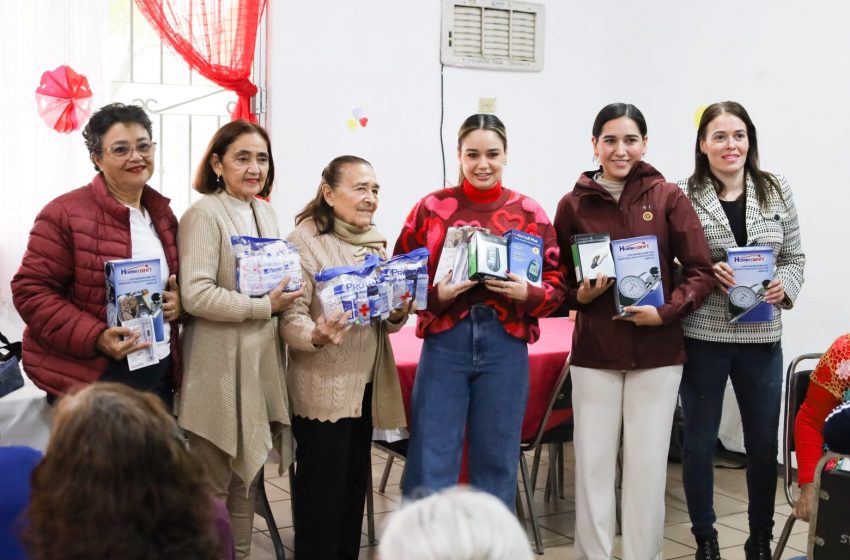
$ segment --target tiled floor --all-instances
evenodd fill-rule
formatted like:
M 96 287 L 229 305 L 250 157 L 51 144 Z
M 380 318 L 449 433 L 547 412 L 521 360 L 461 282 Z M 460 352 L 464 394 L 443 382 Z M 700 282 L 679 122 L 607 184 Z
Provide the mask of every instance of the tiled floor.
M 722 555 L 725 560 L 744 560 L 743 545 L 747 537 L 746 486 L 743 469 L 718 467 L 715 471 L 715 509 L 718 516 L 717 526 Z M 572 470 L 572 446 L 568 444 L 566 458 L 566 479 L 565 498 L 546 503 L 543 499 L 546 469 L 542 466 L 537 485 L 540 490 L 535 492 L 535 500 L 546 548 L 542 559 L 572 559 L 574 528 L 574 474 Z M 663 557 L 667 559 L 694 558 L 694 546 L 685 503 L 680 464 L 670 463 L 668 467 L 666 502 L 667 506 Z M 273 513 L 286 549 L 287 560 L 295 558 L 292 549 L 293 536 L 288 477 L 277 477 L 277 465 L 266 465 L 266 486 Z M 385 495 L 376 491 L 387 458 L 382 452 L 373 451 L 373 472 L 377 535 L 379 540 L 385 522 L 389 514 L 400 506 L 399 480 L 402 466 L 397 463 L 393 466 Z M 274 560 L 274 550 L 265 521 L 256 515 L 252 552 L 252 560 Z M 782 559 L 804 554 L 808 529 L 807 523 L 797 521 Z M 779 534 L 790 511 L 785 501 L 780 479 L 776 495 L 775 534 Z M 376 546 L 369 546 L 364 518 L 361 560 L 377 560 Z M 615 545 L 615 557 L 619 552 L 619 541 Z M 543 463 L 547 460 L 544 452 Z

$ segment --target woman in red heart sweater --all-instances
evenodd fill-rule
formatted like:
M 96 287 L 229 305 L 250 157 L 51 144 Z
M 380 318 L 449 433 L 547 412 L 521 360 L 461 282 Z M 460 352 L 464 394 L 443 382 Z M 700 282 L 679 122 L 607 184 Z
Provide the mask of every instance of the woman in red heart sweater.
M 428 308 L 418 313 L 417 335 L 425 339 L 416 377 L 411 406 L 411 430 L 404 492 L 407 497 L 416 497 L 457 483 L 465 430 L 468 437 L 471 484 L 500 498 L 510 508 L 514 508 L 521 425 L 528 393 L 528 345 L 539 337 L 537 318 L 546 316 L 560 305 L 565 287 L 558 269 L 559 253 L 553 228 L 544 210 L 533 200 L 502 186 L 501 177 L 507 154 L 507 139 L 504 124 L 493 114 L 474 114 L 464 121 L 458 134 L 459 186 L 434 191 L 418 202 L 407 218 L 394 250 L 397 254 L 425 246 L 430 251 Z M 485 228 L 499 237 L 512 228 L 542 237 L 544 245 L 543 268 L 540 286 L 530 283 L 525 275 L 508 274 L 508 280 L 463 281 L 450 283 L 451 273 L 435 279 L 435 274 L 448 228 L 466 225 Z

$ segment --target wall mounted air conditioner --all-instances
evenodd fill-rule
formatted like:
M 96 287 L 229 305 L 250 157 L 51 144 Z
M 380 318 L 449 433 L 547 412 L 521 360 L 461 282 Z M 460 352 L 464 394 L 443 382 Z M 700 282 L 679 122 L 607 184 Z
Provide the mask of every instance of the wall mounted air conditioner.
M 544 26 L 545 5 L 525 2 L 502 0 L 443 0 L 442 21 L 441 62 L 446 65 L 473 68 L 519 71 L 543 71 Z

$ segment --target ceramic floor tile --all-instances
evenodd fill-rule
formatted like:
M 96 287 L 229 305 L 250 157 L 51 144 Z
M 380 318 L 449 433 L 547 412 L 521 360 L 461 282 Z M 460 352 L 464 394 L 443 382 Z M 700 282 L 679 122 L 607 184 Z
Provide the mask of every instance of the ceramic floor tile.
M 534 497 L 534 502 L 540 521 L 545 548 L 543 559 L 570 560 L 574 551 L 575 506 L 574 451 L 570 442 L 565 447 L 565 499 L 543 500 L 548 470 L 548 448 L 543 447 Z M 748 535 L 746 481 L 743 469 L 715 468 L 715 510 L 718 516 L 717 526 L 723 558 L 727 560 L 744 560 L 743 545 Z M 695 544 L 691 533 L 682 484 L 681 463 L 669 463 L 667 472 L 666 508 L 663 557 L 668 560 L 693 558 Z M 391 512 L 401 507 L 401 495 L 400 484 L 403 462 L 397 459 L 392 466 L 386 491 L 382 494 L 376 491 L 387 459 L 384 452 L 372 450 L 372 467 L 375 490 L 376 532 L 378 541 Z M 292 534 L 288 477 L 278 477 L 276 465 L 266 465 L 267 489 L 274 514 L 287 550 L 287 559 L 292 560 Z M 274 552 L 264 520 L 257 515 L 255 519 L 254 551 L 252 558 L 259 560 L 274 559 Z M 808 524 L 797 521 L 782 558 L 787 559 L 804 554 L 808 530 Z M 782 479 L 777 483 L 775 533 L 779 534 L 790 510 L 785 501 Z M 360 559 L 365 560 L 377 560 L 377 547 L 369 545 L 364 517 Z M 615 557 L 619 559 L 621 554 L 620 536 L 615 541 Z M 531 471 L 533 452 L 525 454 L 528 466 Z M 527 522 L 529 542 L 533 548 L 533 535 Z
M 541 526 L 551 531 L 567 537 L 573 539 L 575 535 L 575 513 L 566 513 L 541 516 L 538 519 Z
M 721 555 L 724 560 L 746 560 L 743 545 L 721 549 Z M 781 556 L 781 560 L 787 560 L 806 553 L 794 549 L 786 548 Z
M 269 501 L 272 502 L 291 498 L 290 497 L 288 479 L 284 478 L 276 478 L 272 479 L 267 479 L 265 482 L 266 493 Z

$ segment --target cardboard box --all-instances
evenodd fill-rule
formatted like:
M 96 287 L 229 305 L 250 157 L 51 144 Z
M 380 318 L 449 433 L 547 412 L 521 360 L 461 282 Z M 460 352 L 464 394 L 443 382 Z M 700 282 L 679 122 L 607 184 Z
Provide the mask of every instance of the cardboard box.
M 608 233 L 595 233 L 591 234 L 578 234 L 571 237 L 571 250 L 575 269 L 576 279 L 580 284 L 583 280 L 585 275 L 589 277 L 591 286 L 595 285 L 597 274 L 601 273 L 609 278 L 614 278 L 616 274 L 611 249 L 610 237 Z
M 655 235 L 651 235 L 611 241 L 611 245 L 616 275 L 616 283 L 615 300 L 617 313 L 621 315 L 628 315 L 623 309 L 628 306 L 649 305 L 660 308 L 664 303 L 664 298 L 657 241 Z
M 490 278 L 506 280 L 507 276 L 508 259 L 507 242 L 505 238 L 481 231 L 475 231 L 468 246 L 468 279 L 483 279 Z
M 165 342 L 162 302 L 162 283 L 159 259 L 136 260 L 126 259 L 105 262 L 105 276 L 107 300 L 107 323 L 110 327 L 124 326 L 142 334 L 140 340 L 152 343 L 149 348 L 135 352 L 128 357 L 128 363 L 137 365 L 135 369 L 158 362 L 155 347 L 157 342 Z M 150 320 L 135 321 L 147 316 Z
M 730 323 L 747 323 L 771 321 L 773 317 L 773 305 L 764 302 L 764 294 L 774 277 L 774 256 L 771 247 L 736 247 L 727 249 L 727 262 L 734 271 L 735 286 L 729 290 L 727 301 L 727 318 Z
M 467 266 L 467 255 L 466 246 L 477 228 L 470 226 L 465 226 L 457 227 L 453 226 L 448 228 L 446 234 L 433 280 L 434 284 L 439 283 L 449 271 L 453 271 L 451 284 L 466 280 Z M 458 268 L 460 263 L 462 267 Z
M 538 286 L 542 285 L 543 265 L 543 238 L 514 228 L 506 232 L 504 236 L 508 243 L 508 272 L 525 279 L 531 284 Z

